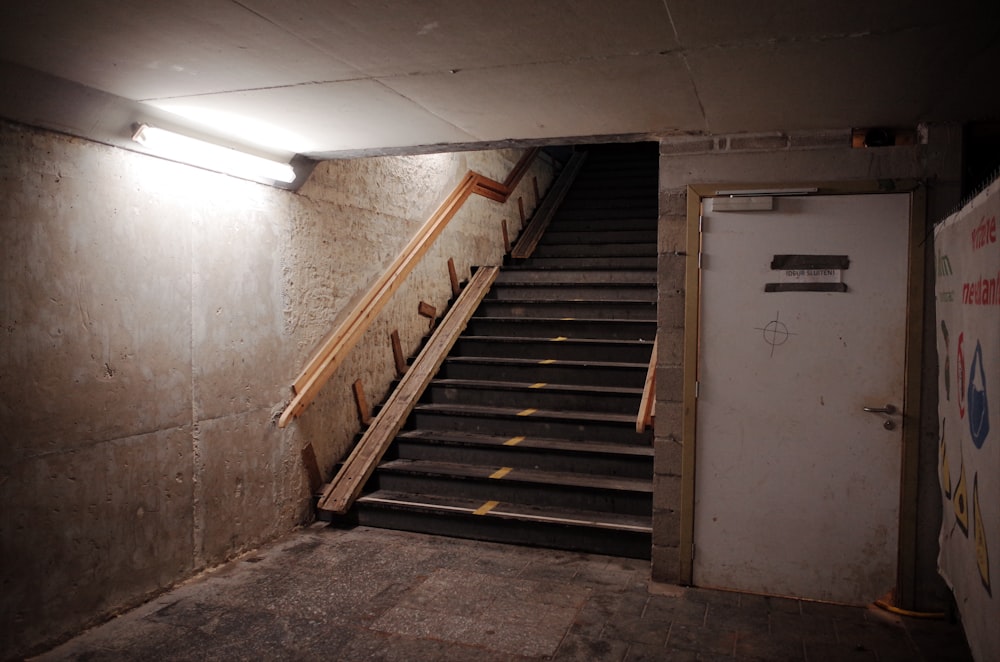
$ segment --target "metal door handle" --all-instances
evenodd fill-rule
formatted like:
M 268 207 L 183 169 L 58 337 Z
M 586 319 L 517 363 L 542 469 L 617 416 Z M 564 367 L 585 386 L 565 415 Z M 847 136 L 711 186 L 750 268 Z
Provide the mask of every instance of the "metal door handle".
M 890 415 L 895 414 L 897 410 L 895 406 L 891 404 L 886 404 L 885 407 L 864 407 L 863 410 L 870 413 L 881 413 Z

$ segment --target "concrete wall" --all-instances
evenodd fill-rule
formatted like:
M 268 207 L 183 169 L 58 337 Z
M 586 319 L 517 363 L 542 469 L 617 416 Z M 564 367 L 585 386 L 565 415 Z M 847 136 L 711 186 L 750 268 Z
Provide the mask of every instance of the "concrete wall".
M 927 129 L 924 142 L 918 145 L 852 150 L 850 131 L 668 138 L 661 140 L 659 251 L 659 347 L 657 372 L 656 461 L 654 484 L 654 539 L 652 571 L 654 578 L 665 581 L 679 580 L 681 457 L 683 445 L 683 357 L 680 351 L 684 336 L 684 259 L 673 252 L 685 251 L 686 186 L 693 184 L 769 184 L 910 178 L 926 180 L 928 225 L 941 220 L 959 205 L 962 131 L 951 126 L 932 126 Z M 928 267 L 924 329 L 929 340 L 924 347 L 924 387 L 920 433 L 916 607 L 938 610 L 947 598 L 947 590 L 936 571 L 937 537 L 940 524 L 940 498 L 937 480 L 937 441 L 936 358 L 934 348 L 934 306 L 933 269 Z M 929 240 L 925 248 L 926 264 L 933 265 L 933 248 Z
M 513 235 L 519 227 L 518 196 L 530 214 L 536 205 L 531 179 L 544 191 L 552 176 L 550 162 L 539 160 L 506 206 L 477 197 L 459 214 L 309 411 L 283 431 L 274 421 L 290 397 L 289 384 L 348 303 L 375 279 L 469 168 L 502 181 L 521 154 L 516 150 L 321 163 L 306 186 L 295 194 L 92 143 L 9 124 L 0 124 L 0 563 L 0 660 L 52 642 L 197 572 L 310 520 L 310 486 L 301 451 L 311 444 L 323 473 L 344 455 L 359 427 L 349 384 L 361 377 L 372 404 L 382 397 L 393 375 L 388 332 L 398 328 L 408 352 L 416 347 L 429 322 L 416 314 L 421 299 L 443 310 L 450 294 L 445 260 L 453 255 L 464 278 L 473 264 L 497 264 L 502 255 L 500 218 L 507 218 Z

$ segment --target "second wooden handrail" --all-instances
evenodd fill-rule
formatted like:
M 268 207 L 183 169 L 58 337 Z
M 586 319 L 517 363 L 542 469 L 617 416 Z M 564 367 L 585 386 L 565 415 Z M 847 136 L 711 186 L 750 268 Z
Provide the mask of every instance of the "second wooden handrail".
M 294 396 L 279 418 L 278 426 L 283 428 L 295 417 L 301 414 L 315 398 L 319 390 L 330 378 L 391 298 L 470 195 L 477 194 L 499 202 L 505 203 L 540 151 L 537 147 L 528 149 L 502 184 L 470 170 L 388 268 L 356 305 L 345 320 L 327 339 L 306 365 L 292 385 Z
M 652 422 L 654 416 L 655 400 L 655 380 L 657 357 L 657 345 L 658 339 L 654 339 L 651 355 L 648 367 L 636 424 L 636 431 L 640 433 L 644 431 Z

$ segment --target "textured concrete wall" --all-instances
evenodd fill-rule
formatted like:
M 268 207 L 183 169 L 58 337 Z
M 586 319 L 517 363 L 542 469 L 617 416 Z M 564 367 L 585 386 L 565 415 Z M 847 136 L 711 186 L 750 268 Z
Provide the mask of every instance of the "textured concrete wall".
M 774 184 L 809 181 L 824 182 L 908 178 L 926 180 L 928 224 L 939 221 L 958 205 L 960 196 L 961 130 L 950 126 L 929 126 L 925 142 L 917 145 L 868 149 L 850 149 L 850 130 L 789 134 L 777 133 L 702 137 L 672 137 L 661 140 L 659 251 L 659 347 L 657 374 L 657 395 L 653 576 L 663 581 L 679 580 L 679 505 L 683 427 L 683 357 L 680 351 L 684 336 L 683 312 L 685 299 L 684 258 L 673 253 L 685 250 L 686 186 L 693 184 Z M 933 340 L 924 346 L 924 386 L 919 454 L 920 460 L 916 562 L 918 607 L 940 608 L 947 591 L 936 572 L 937 533 L 940 522 L 940 498 L 937 481 L 936 359 Z M 925 336 L 934 339 L 933 268 L 926 270 Z M 927 264 L 932 264 L 933 248 L 928 241 L 925 249 Z
M 274 422 L 290 395 L 289 386 L 310 353 L 351 301 L 379 274 L 469 167 L 502 180 L 521 154 L 517 151 L 381 158 L 320 164 L 302 192 L 295 194 L 55 134 L 4 124 L 0 126 L 0 575 L 0 659 L 55 640 L 196 572 L 270 539 L 310 519 L 310 487 L 301 452 L 312 443 L 324 472 L 343 456 L 359 427 L 349 384 L 361 377 L 373 404 L 383 396 L 393 373 L 388 333 L 398 328 L 408 351 L 414 350 L 429 322 L 416 314 L 419 299 L 443 309 L 450 293 L 445 261 L 452 255 L 465 277 L 472 264 L 496 264 L 502 257 L 500 219 L 507 218 L 514 235 L 519 227 L 517 197 L 534 210 L 533 176 L 544 192 L 551 178 L 551 163 L 539 160 L 506 206 L 476 198 L 461 212 L 311 408 L 300 420 L 280 431 Z

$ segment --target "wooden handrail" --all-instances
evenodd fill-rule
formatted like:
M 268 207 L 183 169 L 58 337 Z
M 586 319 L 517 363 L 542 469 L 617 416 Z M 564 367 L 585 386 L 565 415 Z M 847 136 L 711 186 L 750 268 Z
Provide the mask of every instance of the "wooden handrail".
M 438 370 L 499 273 L 499 267 L 479 267 L 425 346 L 408 370 L 334 478 L 325 488 L 317 504 L 319 510 L 343 514 L 348 511 L 415 406 L 419 398 Z
M 654 339 L 641 401 L 637 418 L 636 427 L 636 431 L 640 433 L 644 431 L 652 422 L 654 416 L 655 402 L 655 373 L 657 358 L 657 345 L 658 339 Z
M 294 396 L 279 418 L 278 426 L 282 428 L 305 410 L 336 370 L 402 284 L 470 195 L 477 194 L 503 203 L 507 200 L 538 154 L 539 148 L 528 149 L 502 184 L 470 170 L 388 268 L 355 306 L 342 324 L 331 334 L 308 362 L 292 385 Z

